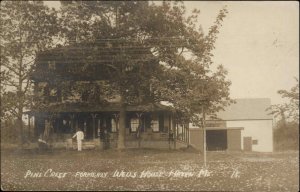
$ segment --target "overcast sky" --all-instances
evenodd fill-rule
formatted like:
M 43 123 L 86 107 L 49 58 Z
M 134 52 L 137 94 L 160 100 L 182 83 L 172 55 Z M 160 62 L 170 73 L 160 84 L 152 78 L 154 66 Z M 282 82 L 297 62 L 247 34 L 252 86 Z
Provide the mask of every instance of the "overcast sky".
M 231 98 L 271 98 L 272 104 L 284 102 L 276 92 L 280 89 L 289 89 L 296 84 L 294 77 L 299 78 L 299 8 L 298 2 L 294 1 L 282 2 L 270 2 L 272 1 L 262 2 L 257 1 L 249 2 L 231 2 L 217 1 L 213 2 L 199 1 L 185 1 L 186 9 L 191 10 L 195 8 L 200 9 L 201 13 L 199 22 L 206 33 L 211 25 L 212 25 L 220 9 L 226 5 L 229 12 L 224 21 L 217 40 L 214 52 L 214 60 L 216 65 L 221 64 L 229 71 L 228 78 L 232 81 L 231 92 Z M 60 4 L 59 2 L 45 2 L 45 4 L 58 8 Z

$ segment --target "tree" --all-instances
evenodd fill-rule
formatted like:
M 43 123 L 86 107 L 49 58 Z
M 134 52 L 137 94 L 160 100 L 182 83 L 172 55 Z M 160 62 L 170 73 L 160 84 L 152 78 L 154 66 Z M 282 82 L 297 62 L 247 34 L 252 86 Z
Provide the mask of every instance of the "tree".
M 17 123 L 19 139 L 21 146 L 23 142 L 23 124 L 22 120 L 24 109 L 29 107 L 31 99 L 30 100 L 31 85 L 29 76 L 34 69 L 34 65 L 33 65 L 37 52 L 50 48 L 53 44 L 53 38 L 58 31 L 56 12 L 43 5 L 43 2 L 33 1 L 2 1 L 1 6 L 1 83 L 6 89 L 1 89 L 1 99 L 2 101 L 1 112 L 7 115 L 12 115 L 17 118 Z
M 120 120 L 118 146 L 119 150 L 125 147 L 125 123 L 126 105 L 144 101 L 151 102 L 168 101 L 178 113 L 182 121 L 192 120 L 196 122 L 200 121 L 197 114 L 201 113 L 201 106 L 205 105 L 211 113 L 218 111 L 231 102 L 229 95 L 230 82 L 226 78 L 226 71 L 221 65 L 214 74 L 210 69 L 213 56 L 211 52 L 214 48 L 214 44 L 222 21 L 228 12 L 225 8 L 221 10 L 214 24 L 207 35 L 195 27 L 200 10 L 194 10 L 192 15 L 185 17 L 185 8 L 183 2 L 169 2 L 163 1 L 160 5 L 143 1 L 114 1 L 110 2 L 104 1 L 94 1 L 66 2 L 62 1 L 61 17 L 66 44 L 89 43 L 95 47 L 85 55 L 84 63 L 88 66 L 97 64 L 109 67 L 114 75 L 110 79 L 111 88 L 118 91 L 121 98 L 120 105 Z M 105 61 L 99 56 L 105 52 L 111 52 L 110 62 Z
M 274 133 L 274 144 L 275 150 L 299 150 L 299 80 L 295 78 L 297 84 L 289 90 L 279 90 L 277 94 L 280 94 L 282 98 L 287 98 L 288 102 L 287 103 L 271 105 L 267 110 L 271 111 L 270 114 L 274 115 L 275 118 L 279 118 L 279 121 L 276 123 Z
M 288 103 L 278 104 L 273 105 L 269 108 L 266 110 L 271 110 L 270 114 L 274 115 L 274 116 L 276 119 L 279 115 L 281 119 L 281 120 L 284 125 L 286 125 L 286 121 L 293 121 L 299 124 L 299 81 L 296 77 L 295 79 L 296 81 L 296 85 L 289 90 L 278 90 L 278 94 L 280 94 L 282 98 L 286 98 L 290 101 Z

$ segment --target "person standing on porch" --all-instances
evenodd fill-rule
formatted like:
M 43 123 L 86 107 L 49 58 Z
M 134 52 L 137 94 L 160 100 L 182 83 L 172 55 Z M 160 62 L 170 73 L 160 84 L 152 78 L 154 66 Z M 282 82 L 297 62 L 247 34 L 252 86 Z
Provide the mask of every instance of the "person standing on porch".
M 82 131 L 79 129 L 78 129 L 74 136 L 71 138 L 75 138 L 76 136 L 78 148 L 78 151 L 82 151 L 82 140 L 84 139 L 84 135 L 83 131 Z

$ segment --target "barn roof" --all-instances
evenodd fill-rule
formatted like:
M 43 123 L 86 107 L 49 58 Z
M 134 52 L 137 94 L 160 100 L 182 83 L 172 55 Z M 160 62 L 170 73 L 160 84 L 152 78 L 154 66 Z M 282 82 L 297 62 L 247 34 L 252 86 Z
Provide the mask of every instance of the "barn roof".
M 266 111 L 266 110 L 271 104 L 271 100 L 268 98 L 247 98 L 243 99 L 235 99 L 236 103 L 232 104 L 229 106 L 225 108 L 225 111 L 221 111 L 217 113 L 217 117 L 223 120 L 255 120 L 272 119 L 272 115 L 267 114 L 270 112 Z

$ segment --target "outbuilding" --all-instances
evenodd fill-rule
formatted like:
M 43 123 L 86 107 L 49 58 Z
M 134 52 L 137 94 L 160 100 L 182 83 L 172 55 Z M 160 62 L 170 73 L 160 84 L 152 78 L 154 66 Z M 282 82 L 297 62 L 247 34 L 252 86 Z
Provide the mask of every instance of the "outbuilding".
M 217 115 L 217 120 L 210 119 L 206 120 L 206 138 L 207 150 L 212 151 L 242 151 L 273 152 L 273 131 L 272 127 L 273 121 L 272 117 L 266 109 L 271 106 L 271 100 L 267 98 L 254 98 L 252 99 L 235 99 L 236 102 L 225 108 L 225 111 L 220 111 Z M 190 124 L 190 144 L 199 150 L 203 149 L 203 129 Z

